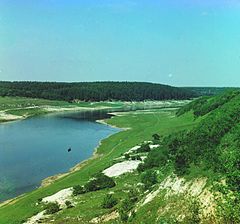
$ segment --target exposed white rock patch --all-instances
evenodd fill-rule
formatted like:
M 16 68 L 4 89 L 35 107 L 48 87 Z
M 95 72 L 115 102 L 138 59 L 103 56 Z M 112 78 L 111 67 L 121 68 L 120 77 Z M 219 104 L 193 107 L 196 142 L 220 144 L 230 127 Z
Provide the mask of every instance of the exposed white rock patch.
M 139 145 L 135 146 L 130 149 L 126 152 L 125 151 L 124 156 L 125 154 L 129 154 L 135 152 L 140 148 L 141 148 L 141 146 L 137 146 Z
M 46 203 L 50 203 L 50 202 L 54 203 L 58 203 L 59 204 L 61 208 L 65 207 L 65 202 L 68 200 L 70 200 L 73 193 L 73 188 L 71 187 L 72 188 L 67 188 L 60 191 L 50 196 L 46 197 L 42 199 L 42 202 Z
M 47 215 L 45 215 L 45 210 L 41 212 L 40 212 L 34 216 L 32 216 L 32 217 L 28 219 L 29 220 L 23 223 L 24 224 L 36 224 L 42 222 L 40 221 L 47 217 Z
M 202 178 L 187 182 L 184 178 L 180 178 L 176 176 L 168 176 L 165 180 L 161 182 L 158 189 L 146 195 L 146 196 L 140 207 L 152 201 L 161 191 L 162 190 L 167 190 L 165 197 L 168 197 L 172 195 L 185 193 L 190 195 L 193 196 L 198 196 L 202 194 L 207 182 L 207 178 Z
M 130 161 L 125 161 L 118 163 L 117 163 L 110 167 L 104 170 L 103 173 L 107 176 L 112 177 L 116 177 L 128 172 L 132 172 L 137 169 L 138 165 L 142 162 L 138 160 L 132 160 Z
M 160 146 L 161 145 L 157 144 L 155 145 L 149 145 L 150 149 L 152 149 L 156 148 Z

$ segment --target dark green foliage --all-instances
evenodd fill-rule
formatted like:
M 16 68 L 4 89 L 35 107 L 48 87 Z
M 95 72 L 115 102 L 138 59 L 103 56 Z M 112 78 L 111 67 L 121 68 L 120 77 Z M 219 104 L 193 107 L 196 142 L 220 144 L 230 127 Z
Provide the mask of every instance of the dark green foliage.
M 69 200 L 65 201 L 65 206 L 66 204 L 67 208 L 71 208 L 74 207 L 71 202 L 72 201 L 67 201 Z
M 131 204 L 133 204 L 137 202 L 138 200 L 138 193 L 136 189 L 135 188 L 131 188 L 133 189 L 130 189 L 127 195 L 128 198 Z
M 154 141 L 155 140 L 160 140 L 160 135 L 156 133 L 157 134 L 153 134 L 152 136 Z
M 200 215 L 201 213 L 201 209 L 200 204 L 197 198 L 192 197 L 192 198 L 189 199 L 188 204 L 189 204 L 188 209 L 188 214 L 185 219 L 185 222 L 191 224 L 199 224 L 201 221 Z
M 140 164 L 139 165 L 137 169 L 140 172 L 145 171 L 143 170 L 150 169 L 156 167 L 161 167 L 166 165 L 168 161 L 169 157 L 169 152 L 167 147 L 158 147 L 160 148 L 156 148 L 149 152 L 148 156 L 145 160 L 144 163 Z
M 129 219 L 133 219 L 135 215 L 135 212 L 133 211 L 131 211 L 134 207 L 138 200 L 138 192 L 134 189 L 130 189 L 127 195 L 127 196 L 121 203 L 118 210 L 119 211 L 120 219 L 122 222 L 126 222 L 131 220 Z M 132 212 L 131 216 L 129 216 L 130 211 Z
M 77 185 L 73 187 L 73 195 L 76 195 L 74 196 L 81 194 L 83 194 L 87 191 L 84 189 L 85 188 L 79 185 Z
M 213 97 L 204 97 L 200 98 L 181 108 L 179 110 L 177 113 L 178 117 L 179 116 L 187 112 L 192 110 L 195 116 L 197 117 L 205 115 L 210 112 L 222 106 L 231 100 L 240 95 L 240 91 L 229 91 L 223 94 Z
M 107 176 L 102 173 L 100 173 L 98 174 L 88 182 L 86 183 L 85 188 L 87 192 L 101 190 L 99 189 L 111 188 L 115 186 L 116 185 L 113 179 Z
M 156 184 L 157 182 L 157 176 L 155 171 L 151 170 L 149 170 L 145 171 L 144 173 L 142 173 L 141 177 L 141 181 L 144 185 L 146 190 L 147 189 L 148 189 L 152 187 L 152 185 Z
M 132 161 L 133 160 L 137 160 L 141 161 L 142 160 L 140 155 L 135 155 L 131 156 Z
M 152 143 L 153 141 L 153 144 L 160 144 L 163 138 L 163 137 L 158 134 L 154 134 L 152 135 L 153 139 Z
M 186 99 L 194 97 L 196 94 L 188 90 L 182 88 L 178 88 L 165 85 L 149 83 L 139 82 L 92 82 L 70 83 L 42 82 L 0 82 L 0 96 L 16 96 L 38 98 L 50 99 L 55 100 L 60 100 L 71 101 L 75 99 L 86 101 L 120 100 L 129 101 L 136 100 L 134 101 L 151 100 L 181 99 Z
M 111 194 L 107 194 L 104 198 L 102 204 L 102 208 L 108 209 L 114 207 L 117 203 L 117 199 Z
M 59 211 L 60 211 L 60 207 L 58 203 L 48 203 L 46 206 L 46 214 L 53 214 Z
M 129 160 L 130 158 L 129 152 L 128 154 L 127 152 L 124 156 L 126 160 Z
M 120 219 L 122 222 L 127 222 L 129 218 L 129 216 L 127 212 L 123 209 L 119 209 L 119 213 Z
M 151 151 L 149 144 L 150 143 L 144 143 L 144 145 L 143 143 L 139 149 L 138 148 L 136 152 L 138 153 L 149 152 Z

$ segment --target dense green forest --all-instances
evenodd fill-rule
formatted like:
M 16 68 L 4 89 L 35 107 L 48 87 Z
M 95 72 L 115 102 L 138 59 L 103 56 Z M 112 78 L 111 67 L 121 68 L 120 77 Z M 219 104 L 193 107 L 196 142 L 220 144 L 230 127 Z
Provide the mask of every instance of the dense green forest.
M 160 167 L 165 166 L 170 163 L 174 167 L 175 171 L 178 175 L 188 175 L 194 166 L 200 170 L 206 170 L 214 173 L 214 178 L 221 184 L 217 185 L 219 193 L 220 191 L 223 197 L 218 202 L 218 207 L 223 223 L 240 223 L 240 147 L 240 91 L 232 91 L 213 97 L 204 97 L 196 100 L 178 111 L 178 116 L 181 116 L 191 111 L 199 121 L 195 127 L 190 130 L 181 132 L 165 137 L 162 141 L 162 146 L 150 152 L 144 164 L 138 168 L 140 172 L 151 169 L 155 167 Z
M 90 82 L 68 83 L 46 82 L 5 82 L 1 81 L 0 84 L 0 96 L 16 96 L 48 99 L 55 100 L 62 100 L 71 101 L 75 99 L 85 101 L 96 101 L 113 100 L 134 101 L 151 100 L 188 99 L 196 96 L 196 94 L 189 90 L 173 87 L 166 85 L 149 83 L 141 82 Z

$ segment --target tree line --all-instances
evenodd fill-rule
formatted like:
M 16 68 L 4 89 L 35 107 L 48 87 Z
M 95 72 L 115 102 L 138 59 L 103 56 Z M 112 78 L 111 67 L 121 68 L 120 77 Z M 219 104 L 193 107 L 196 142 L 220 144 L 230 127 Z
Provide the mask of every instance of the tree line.
M 76 82 L 72 83 L 56 82 L 30 82 L 26 81 L 16 82 L 12 82 L 0 81 L 0 96 L 15 96 L 37 98 L 41 98 L 53 100 L 60 100 L 71 101 L 75 100 L 88 101 L 97 101 L 116 100 L 131 101 L 154 100 L 166 100 L 175 99 L 177 100 L 188 99 L 196 96 L 196 94 L 189 90 L 183 88 L 179 88 L 166 85 L 142 82 Z

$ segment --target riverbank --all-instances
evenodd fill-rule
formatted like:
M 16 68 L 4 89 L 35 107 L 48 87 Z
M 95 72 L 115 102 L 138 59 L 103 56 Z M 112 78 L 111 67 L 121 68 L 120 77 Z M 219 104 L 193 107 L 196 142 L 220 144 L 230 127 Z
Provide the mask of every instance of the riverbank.
M 0 97 L 0 122 L 6 122 L 24 119 L 35 116 L 47 114 L 52 113 L 65 112 L 92 111 L 96 110 L 113 109 L 119 110 L 125 108 L 126 110 L 143 109 L 157 109 L 167 107 L 180 107 L 190 102 L 189 100 L 176 100 L 154 101 L 133 102 L 121 101 L 117 101 L 89 102 L 85 102 L 81 101 L 71 102 L 51 100 L 40 99 L 17 97 Z
M 89 159 L 74 172 L 72 172 L 65 176 L 54 181 L 48 185 L 26 194 L 17 200 L 0 207 L 0 223 L 18 223 L 18 220 L 26 220 L 42 210 L 41 206 L 36 204 L 39 198 L 43 198 L 53 194 L 63 189 L 86 183 L 91 176 L 113 165 L 113 161 L 134 146 L 145 140 L 149 140 L 152 138 L 152 134 L 159 133 L 163 135 L 171 133 L 193 125 L 193 117 L 189 115 L 181 118 L 171 117 L 176 113 L 173 111 L 154 110 L 154 114 L 144 113 L 144 111 L 135 115 L 133 112 L 124 113 L 124 116 L 115 116 L 105 121 L 110 125 L 113 125 L 122 128 L 128 128 L 127 130 L 116 133 L 101 141 L 101 143 L 97 149 L 97 156 Z M 54 217 L 57 222 L 65 222 L 63 217 L 69 217 L 77 211 L 81 216 L 82 223 L 89 223 L 90 220 L 96 217 L 99 213 L 104 214 L 106 211 L 99 208 L 99 204 L 106 193 L 105 191 L 101 191 L 91 196 L 87 194 L 82 196 L 76 201 L 77 205 L 73 208 L 71 210 L 63 211 Z M 125 184 L 132 184 L 137 181 L 138 182 L 135 175 L 124 175 L 123 177 L 119 177 L 117 186 L 114 192 L 123 192 Z M 74 214 L 72 220 L 74 221 Z

